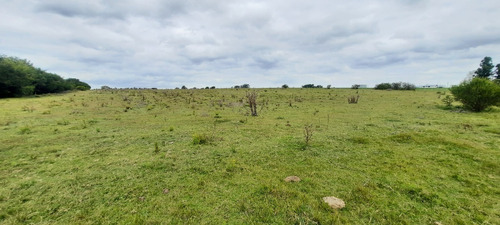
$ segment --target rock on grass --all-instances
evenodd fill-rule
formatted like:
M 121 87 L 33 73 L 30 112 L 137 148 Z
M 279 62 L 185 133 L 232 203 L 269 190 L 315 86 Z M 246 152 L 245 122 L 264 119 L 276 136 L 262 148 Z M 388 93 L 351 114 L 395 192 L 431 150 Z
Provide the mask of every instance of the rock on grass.
M 340 209 L 345 207 L 345 202 L 341 199 L 331 196 L 327 197 L 324 197 L 323 200 L 325 202 L 332 208 L 335 209 Z
M 286 183 L 287 182 L 298 182 L 302 180 L 297 176 L 289 176 L 284 179 Z

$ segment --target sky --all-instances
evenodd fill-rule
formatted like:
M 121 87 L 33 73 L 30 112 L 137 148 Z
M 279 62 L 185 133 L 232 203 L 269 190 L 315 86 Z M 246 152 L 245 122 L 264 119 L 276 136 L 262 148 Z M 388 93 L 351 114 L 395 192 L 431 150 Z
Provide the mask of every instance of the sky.
M 34 66 L 67 78 L 77 78 L 96 88 L 103 86 L 118 87 L 162 88 L 215 86 L 221 88 L 244 84 L 254 87 L 280 87 L 284 84 L 294 87 L 310 84 L 338 87 L 349 87 L 354 84 L 373 85 L 384 82 L 409 82 L 417 85 L 436 84 L 447 86 L 461 83 L 470 71 L 477 69 L 484 56 L 492 56 L 494 64 L 500 63 L 500 0 L 355 0 L 349 1 L 327 0 L 266 0 L 262 1 L 182 0 L 0 0 L 0 54 L 30 60 Z

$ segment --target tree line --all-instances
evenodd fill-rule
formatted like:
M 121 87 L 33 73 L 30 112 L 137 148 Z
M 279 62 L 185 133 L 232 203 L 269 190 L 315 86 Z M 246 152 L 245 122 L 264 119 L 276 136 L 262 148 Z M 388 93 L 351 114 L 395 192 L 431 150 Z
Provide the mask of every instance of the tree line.
M 47 72 L 39 68 L 34 67 L 28 60 L 15 57 L 0 55 L 0 98 L 29 96 L 36 94 L 59 93 L 72 90 L 89 90 L 91 87 L 86 83 L 74 78 L 63 79 L 62 77 L 56 74 Z

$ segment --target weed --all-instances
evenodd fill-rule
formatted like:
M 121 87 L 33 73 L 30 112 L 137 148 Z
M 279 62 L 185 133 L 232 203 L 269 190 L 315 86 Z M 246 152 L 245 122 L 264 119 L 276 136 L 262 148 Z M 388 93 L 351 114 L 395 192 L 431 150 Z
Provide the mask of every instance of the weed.
M 21 129 L 20 127 L 19 133 L 22 134 L 27 134 L 31 133 L 31 129 L 28 127 L 22 127 Z
M 447 108 L 451 108 L 452 106 L 452 104 L 454 101 L 453 97 L 449 96 L 451 95 L 446 95 L 446 97 L 442 99 L 442 101 L 445 105 Z
M 212 139 L 209 135 L 205 134 L 201 134 L 197 133 L 193 135 L 192 139 L 192 143 L 195 145 L 201 145 L 208 144 Z
M 86 129 L 88 126 L 87 121 L 85 120 L 83 120 L 82 125 L 82 129 Z
M 254 92 L 247 92 L 246 96 L 247 98 L 248 103 L 251 111 L 251 115 L 253 116 L 257 116 L 257 104 L 256 99 L 257 101 L 257 92 L 253 91 Z
M 356 96 L 354 96 L 348 97 L 348 103 L 351 104 L 357 104 L 360 96 L 358 95 Z
M 159 145 L 158 147 L 158 142 L 155 142 L 154 147 L 154 153 L 156 153 L 156 154 L 160 152 Z
M 70 124 L 69 121 L 65 120 L 57 122 L 57 125 L 61 125 L 65 126 Z
M 35 108 L 32 106 L 23 106 L 22 109 L 24 111 L 31 112 L 35 111 Z
M 308 146 L 312 138 L 313 134 L 313 128 L 312 124 L 308 124 L 310 125 L 305 125 L 304 128 L 304 134 L 305 142 L 306 146 Z

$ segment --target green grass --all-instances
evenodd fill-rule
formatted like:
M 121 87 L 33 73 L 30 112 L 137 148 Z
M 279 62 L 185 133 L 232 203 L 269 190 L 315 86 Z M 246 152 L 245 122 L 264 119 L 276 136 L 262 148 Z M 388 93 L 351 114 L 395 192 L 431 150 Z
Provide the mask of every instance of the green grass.
M 389 91 L 338 89 L 258 89 L 258 117 L 251 117 L 245 98 L 245 90 L 126 90 L 90 91 L 38 97 L 39 98 L 0 99 L 0 223 L 8 224 L 240 224 L 432 224 L 437 221 L 443 224 L 500 224 L 500 111 L 497 107 L 482 113 L 466 113 L 446 109 L 435 89 L 411 91 Z M 340 210 L 330 209 L 321 199 L 326 196 L 335 196 L 346 201 L 346 207 Z M 305 144 L 304 127 L 312 123 L 313 135 L 309 144 Z M 291 175 L 299 176 L 303 181 L 296 183 L 287 183 L 282 180 Z M 359 94 L 359 104 L 348 104 L 347 98 Z

